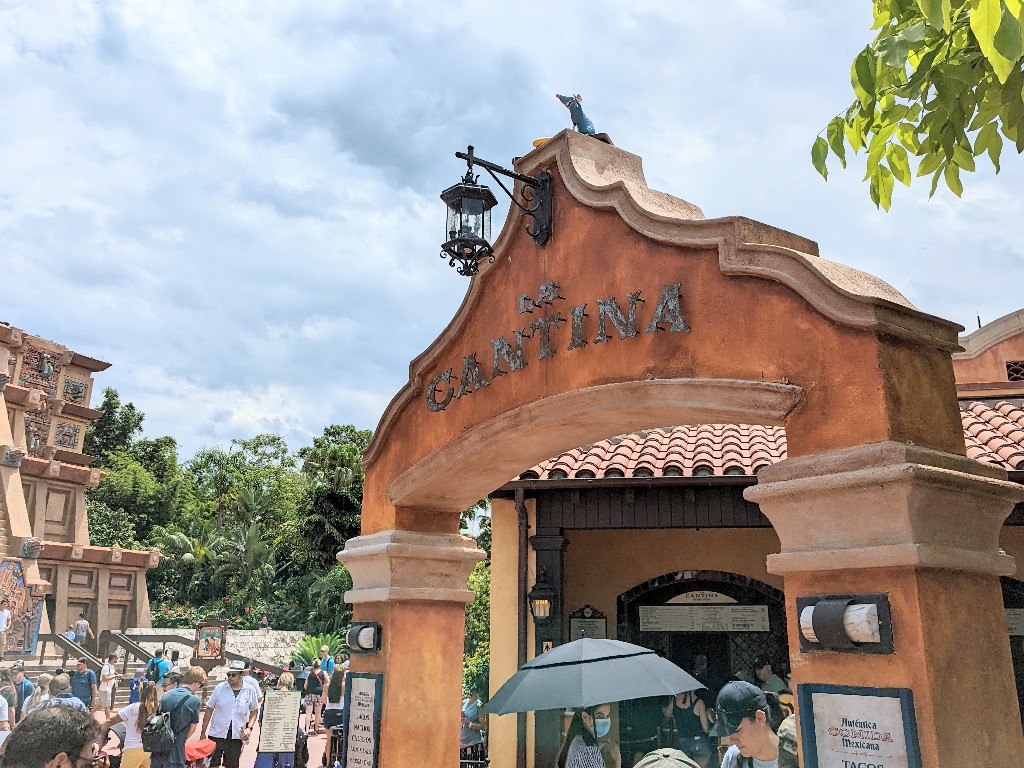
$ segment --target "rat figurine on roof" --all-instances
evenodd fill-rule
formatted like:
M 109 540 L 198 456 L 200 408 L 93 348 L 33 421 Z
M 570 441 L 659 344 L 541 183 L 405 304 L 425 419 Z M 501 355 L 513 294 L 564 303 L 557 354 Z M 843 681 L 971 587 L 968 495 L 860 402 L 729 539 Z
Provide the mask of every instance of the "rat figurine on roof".
M 556 93 L 556 97 L 569 109 L 573 126 L 577 131 L 609 144 L 614 145 L 607 133 L 597 133 L 593 123 L 586 115 L 583 111 L 581 106 L 582 98 L 578 93 L 571 96 L 564 96 Z

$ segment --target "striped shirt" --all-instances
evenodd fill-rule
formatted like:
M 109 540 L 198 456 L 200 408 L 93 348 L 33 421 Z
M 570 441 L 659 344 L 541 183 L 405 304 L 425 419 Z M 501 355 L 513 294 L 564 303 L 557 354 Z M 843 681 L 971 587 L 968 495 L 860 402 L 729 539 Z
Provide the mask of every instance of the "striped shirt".
M 581 736 L 577 735 L 570 744 L 566 757 L 565 768 L 606 768 L 601 754 L 600 749 L 597 745 L 587 745 Z

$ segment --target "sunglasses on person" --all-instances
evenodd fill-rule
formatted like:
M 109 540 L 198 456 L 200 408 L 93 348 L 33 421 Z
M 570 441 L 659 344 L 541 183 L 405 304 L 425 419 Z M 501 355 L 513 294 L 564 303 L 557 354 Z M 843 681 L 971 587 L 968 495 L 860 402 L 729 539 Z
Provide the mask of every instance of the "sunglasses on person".
M 242 673 L 238 672 L 230 672 L 225 675 L 229 678 L 234 677 L 240 677 Z

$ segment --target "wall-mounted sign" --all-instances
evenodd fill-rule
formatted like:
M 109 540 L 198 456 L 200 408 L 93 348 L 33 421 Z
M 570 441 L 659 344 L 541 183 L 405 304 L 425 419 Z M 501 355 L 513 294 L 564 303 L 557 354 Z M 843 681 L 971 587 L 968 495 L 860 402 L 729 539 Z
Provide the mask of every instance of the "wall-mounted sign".
M 450 368 L 433 376 L 425 390 L 427 408 L 433 412 L 443 411 L 460 398 L 486 387 L 498 377 L 516 372 L 527 364 L 524 342 L 536 347 L 536 359 L 540 361 L 553 356 L 559 348 L 569 352 L 593 344 L 607 343 L 616 334 L 622 340 L 665 330 L 671 333 L 690 332 L 681 310 L 681 284 L 663 285 L 656 303 L 653 299 L 646 306 L 652 308 L 645 319 L 638 316 L 639 305 L 647 301 L 640 290 L 628 293 L 623 303 L 615 296 L 596 299 L 596 311 L 584 303 L 568 308 L 568 316 L 550 309 L 556 301 L 565 302 L 558 283 L 552 281 L 540 285 L 536 299 L 525 293 L 518 298 L 519 315 L 537 312 L 533 320 L 507 334 L 491 340 L 490 349 L 471 351 L 463 358 L 461 376 L 455 375 L 455 368 Z M 564 331 L 559 328 L 563 323 L 567 326 Z
M 662 605 L 660 606 L 639 606 L 640 630 L 643 632 L 770 632 L 768 607 L 761 605 Z
M 1005 609 L 1007 630 L 1010 636 L 1024 636 L 1024 609 L 1015 608 L 1015 609 Z
M 602 639 L 607 639 L 607 620 L 603 613 L 589 605 L 583 607 L 570 615 L 570 640 L 576 640 L 581 638 Z
M 853 766 L 877 766 L 881 768 L 918 768 L 922 766 L 911 690 L 900 688 L 889 689 L 810 684 L 797 685 L 803 765 L 807 768 L 849 768 Z
M 285 691 L 269 690 L 265 695 L 263 717 L 260 728 L 258 751 L 264 753 L 294 753 L 300 707 L 301 691 Z
M 347 715 L 346 722 L 347 726 L 344 738 L 344 759 L 340 762 L 348 768 L 376 768 L 378 760 L 381 718 L 383 678 L 383 674 L 350 672 L 346 677 L 345 704 Z
M 678 595 L 667 601 L 667 604 L 734 604 L 739 601 L 727 595 L 711 590 L 695 590 Z

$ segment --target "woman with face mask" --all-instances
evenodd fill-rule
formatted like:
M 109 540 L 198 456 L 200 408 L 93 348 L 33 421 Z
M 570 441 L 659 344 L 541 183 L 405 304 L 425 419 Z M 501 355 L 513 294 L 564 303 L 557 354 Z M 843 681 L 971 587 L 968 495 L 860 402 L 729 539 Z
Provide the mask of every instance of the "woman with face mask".
M 611 724 L 610 716 L 611 708 L 610 703 L 576 710 L 568 729 L 558 757 L 557 768 L 606 768 L 597 740 L 608 735 Z

